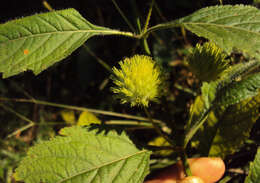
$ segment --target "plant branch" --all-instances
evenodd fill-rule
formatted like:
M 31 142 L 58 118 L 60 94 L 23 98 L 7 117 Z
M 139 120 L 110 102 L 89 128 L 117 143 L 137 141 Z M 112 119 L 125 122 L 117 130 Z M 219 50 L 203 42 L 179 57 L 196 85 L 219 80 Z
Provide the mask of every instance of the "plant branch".
M 124 20 L 127 24 L 133 33 L 134 31 L 135 33 L 135 30 L 133 26 L 124 14 L 123 12 L 118 5 L 115 0 L 112 0 L 113 3 L 115 7 Z
M 88 46 L 85 45 L 87 44 L 83 44 L 84 49 L 93 57 L 95 58 L 97 62 L 103 66 L 106 70 L 112 74 L 113 74 L 111 67 L 105 62 L 97 56 L 96 55 L 96 54 L 92 52 Z
M 164 133 L 158 124 L 159 123 L 155 123 L 151 116 L 150 112 L 148 111 L 146 107 L 144 107 L 144 110 L 148 118 L 152 124 L 157 133 L 161 136 L 168 142 L 169 142 L 169 143 L 173 148 L 175 145 L 175 143 L 169 138 L 167 134 Z
M 192 173 L 188 162 L 188 158 L 185 152 L 186 151 L 182 151 L 180 154 L 182 163 L 183 165 L 184 171 L 187 177 L 188 176 L 192 176 Z
M 150 5 L 148 13 L 144 27 L 143 32 L 146 32 L 148 28 L 151 15 L 154 3 L 154 0 L 152 0 L 151 4 Z
M 60 108 L 75 110 L 80 111 L 86 111 L 99 114 L 110 116 L 119 117 L 130 119 L 133 119 L 143 121 L 149 121 L 150 119 L 142 117 L 135 116 L 126 114 L 119 113 L 108 111 L 94 109 L 82 107 L 75 106 L 62 104 L 55 103 L 44 101 L 33 99 L 24 99 L 12 98 L 8 98 L 0 97 L 0 101 L 9 101 L 23 103 L 34 103 L 34 104 L 50 106 Z M 155 119 L 153 119 L 154 123 L 157 123 L 158 125 L 165 126 L 165 125 L 162 121 Z

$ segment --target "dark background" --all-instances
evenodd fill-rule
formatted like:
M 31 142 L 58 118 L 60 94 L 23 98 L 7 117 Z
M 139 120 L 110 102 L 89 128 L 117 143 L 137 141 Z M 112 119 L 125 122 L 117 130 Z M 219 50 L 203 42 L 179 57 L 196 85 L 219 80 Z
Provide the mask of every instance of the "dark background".
M 28 98 L 32 97 L 36 99 L 58 103 L 66 104 L 131 114 L 146 116 L 139 110 L 130 108 L 126 105 L 120 105 L 119 102 L 113 99 L 110 89 L 111 83 L 109 79 L 110 73 L 97 63 L 95 57 L 87 52 L 83 48 L 79 48 L 71 55 L 67 58 L 35 76 L 31 72 L 27 72 L 5 79 L 0 79 L 0 96 L 11 98 Z M 161 63 L 164 68 L 168 78 L 172 83 L 168 83 L 169 89 L 167 97 L 162 97 L 161 103 L 164 105 L 156 104 L 152 104 L 151 112 L 155 118 L 161 119 L 167 122 L 177 121 L 176 126 L 171 126 L 182 133 L 183 123 L 187 118 L 189 104 L 193 101 L 194 97 L 186 93 L 178 91 L 172 85 L 177 83 L 184 87 L 191 87 L 197 84 L 195 78 L 190 78 L 189 71 L 180 66 L 169 68 Z M 126 31 L 131 31 L 116 9 L 111 0 L 49 0 L 48 2 L 53 8 L 57 10 L 69 8 L 74 8 L 79 11 L 81 15 L 93 24 Z M 110 36 L 104 37 L 94 37 L 87 41 L 87 46 L 92 50 L 96 57 L 100 58 L 112 67 L 116 65 L 118 61 L 125 57 L 131 56 L 134 54 L 145 54 L 139 41 L 130 38 Z M 203 40 L 188 32 L 186 41 L 179 30 L 171 30 L 169 31 L 158 32 L 158 36 L 164 41 L 164 45 L 158 49 L 155 37 L 150 36 L 148 42 L 154 56 L 160 60 L 167 60 L 166 65 L 171 61 L 182 61 L 185 55 L 186 47 Z M 218 0 L 156 0 L 157 4 L 161 11 L 163 17 L 159 16 L 155 11 L 153 12 L 150 25 L 154 25 L 179 18 L 187 15 L 197 10 L 207 6 L 219 4 Z M 2 0 L 0 6 L 0 24 L 10 20 L 48 11 L 43 5 L 41 0 Z M 44 110 L 44 117 L 50 120 L 60 120 L 59 111 L 49 107 L 43 106 L 25 104 L 7 103 L 11 107 L 34 121 L 39 121 Z M 143 23 L 147 14 L 150 1 L 146 0 L 116 0 L 119 6 L 133 25 L 135 25 L 136 12 Z M 0 127 L 0 138 L 4 139 L 9 134 L 24 124 L 10 113 L 0 109 L 1 121 L 5 128 Z M 254 146 L 252 152 L 248 152 L 246 148 L 239 155 L 237 159 L 233 157 L 229 158 L 234 160 L 232 166 L 241 167 L 254 157 L 256 148 Z M 26 148 L 22 150 L 21 145 L 13 144 L 15 151 L 23 153 L 31 145 L 36 138 L 36 133 L 42 133 L 42 136 L 48 134 L 50 129 L 39 129 L 32 129 L 34 134 L 27 144 Z M 136 141 L 149 140 L 154 134 L 150 131 L 138 131 L 135 135 Z M 224 4 L 252 4 L 252 1 L 240 0 L 223 0 Z M 253 138 L 259 142 L 259 128 L 257 124 L 253 130 Z M 134 11 L 134 2 L 136 2 L 137 11 Z M 61 126 L 51 129 L 56 132 Z M 12 166 L 16 166 L 16 162 L 11 162 Z M 189 80 L 193 81 L 189 86 Z M 28 136 L 28 132 L 22 135 Z M 242 157 L 244 161 L 240 161 Z M 167 102 L 171 104 L 164 104 Z M 4 145 L 8 147 L 11 145 Z

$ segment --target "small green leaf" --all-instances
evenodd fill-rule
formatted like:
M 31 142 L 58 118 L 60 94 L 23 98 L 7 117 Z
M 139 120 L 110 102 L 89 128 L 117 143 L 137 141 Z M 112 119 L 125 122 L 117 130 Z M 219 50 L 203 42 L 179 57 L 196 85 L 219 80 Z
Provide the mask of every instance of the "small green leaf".
M 124 133 L 120 134 L 120 135 L 113 131 L 107 132 L 95 130 L 91 130 L 90 128 L 84 128 L 77 126 L 72 127 L 66 127 L 59 133 L 66 136 L 59 136 L 49 141 L 39 143 L 30 149 L 26 157 L 21 161 L 20 165 L 16 170 L 18 178 L 23 180 L 27 183 L 38 183 L 42 182 L 55 183 L 59 183 L 64 182 L 69 183 L 85 183 L 96 182 L 117 183 L 128 182 L 139 183 L 143 182 L 144 178 L 148 173 L 149 159 L 150 153 L 146 150 L 138 150 L 135 146 Z
M 0 25 L 0 72 L 3 72 L 3 77 L 6 78 L 27 70 L 32 70 L 34 74 L 38 74 L 50 66 L 68 56 L 88 39 L 93 36 L 98 35 L 120 34 L 127 35 L 132 34 L 109 29 L 104 27 L 97 26 L 92 24 L 86 20 L 74 9 L 65 9 L 67 10 L 54 11 L 47 13 L 39 14 L 15 20 Z
M 62 110 L 60 113 L 61 116 L 64 121 L 68 124 L 74 124 L 76 122 L 75 115 L 74 111 L 72 110 Z
M 79 126 L 86 126 L 92 124 L 101 124 L 101 122 L 93 113 L 86 111 L 85 111 L 81 113 L 78 119 L 77 124 Z
M 246 178 L 245 183 L 259 183 L 260 181 L 260 148 L 259 148 L 255 157 L 254 161 L 251 163 L 250 164 L 250 168 L 248 176 Z

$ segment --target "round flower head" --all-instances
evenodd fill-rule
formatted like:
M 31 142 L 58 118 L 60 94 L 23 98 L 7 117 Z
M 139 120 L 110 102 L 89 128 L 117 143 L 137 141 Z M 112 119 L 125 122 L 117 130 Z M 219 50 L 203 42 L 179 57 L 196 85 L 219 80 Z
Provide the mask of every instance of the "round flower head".
M 229 61 L 225 59 L 227 56 L 218 46 L 213 43 L 208 43 L 208 42 L 202 45 L 198 44 L 197 44 L 192 53 L 189 55 L 188 60 L 191 71 L 201 80 L 204 81 L 209 81 L 217 79 L 221 74 L 223 71 L 227 69 L 229 62 Z
M 147 107 L 150 100 L 151 101 L 156 101 L 156 97 L 158 97 L 159 93 L 159 86 L 161 82 L 159 78 L 160 73 L 159 69 L 155 66 L 155 62 L 153 61 L 151 57 L 142 55 L 136 55 L 130 58 L 126 58 L 122 61 L 119 61 L 120 69 L 113 67 L 113 73 L 117 76 L 112 78 L 114 83 L 116 86 L 112 88 L 112 91 L 117 94 L 120 99 L 121 99 L 121 103 L 125 103 L 129 102 L 131 106 L 143 106 Z

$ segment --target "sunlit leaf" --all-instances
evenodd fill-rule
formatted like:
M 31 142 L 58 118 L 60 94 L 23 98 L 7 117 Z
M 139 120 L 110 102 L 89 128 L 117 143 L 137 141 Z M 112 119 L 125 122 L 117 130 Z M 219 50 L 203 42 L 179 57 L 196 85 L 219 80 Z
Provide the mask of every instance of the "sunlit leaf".
M 129 182 L 138 183 L 142 183 L 149 170 L 149 157 L 150 153 L 146 150 L 138 150 L 126 135 L 125 133 L 119 134 L 113 131 L 107 132 L 95 130 L 91 130 L 90 128 L 84 128 L 77 126 L 65 128 L 60 133 L 66 136 L 59 136 L 52 139 L 50 141 L 40 142 L 30 149 L 27 155 L 21 162 L 16 170 L 18 178 L 28 183 L 38 183 L 42 182 L 55 183 L 59 182 L 82 183 L 98 182 L 115 183 Z

